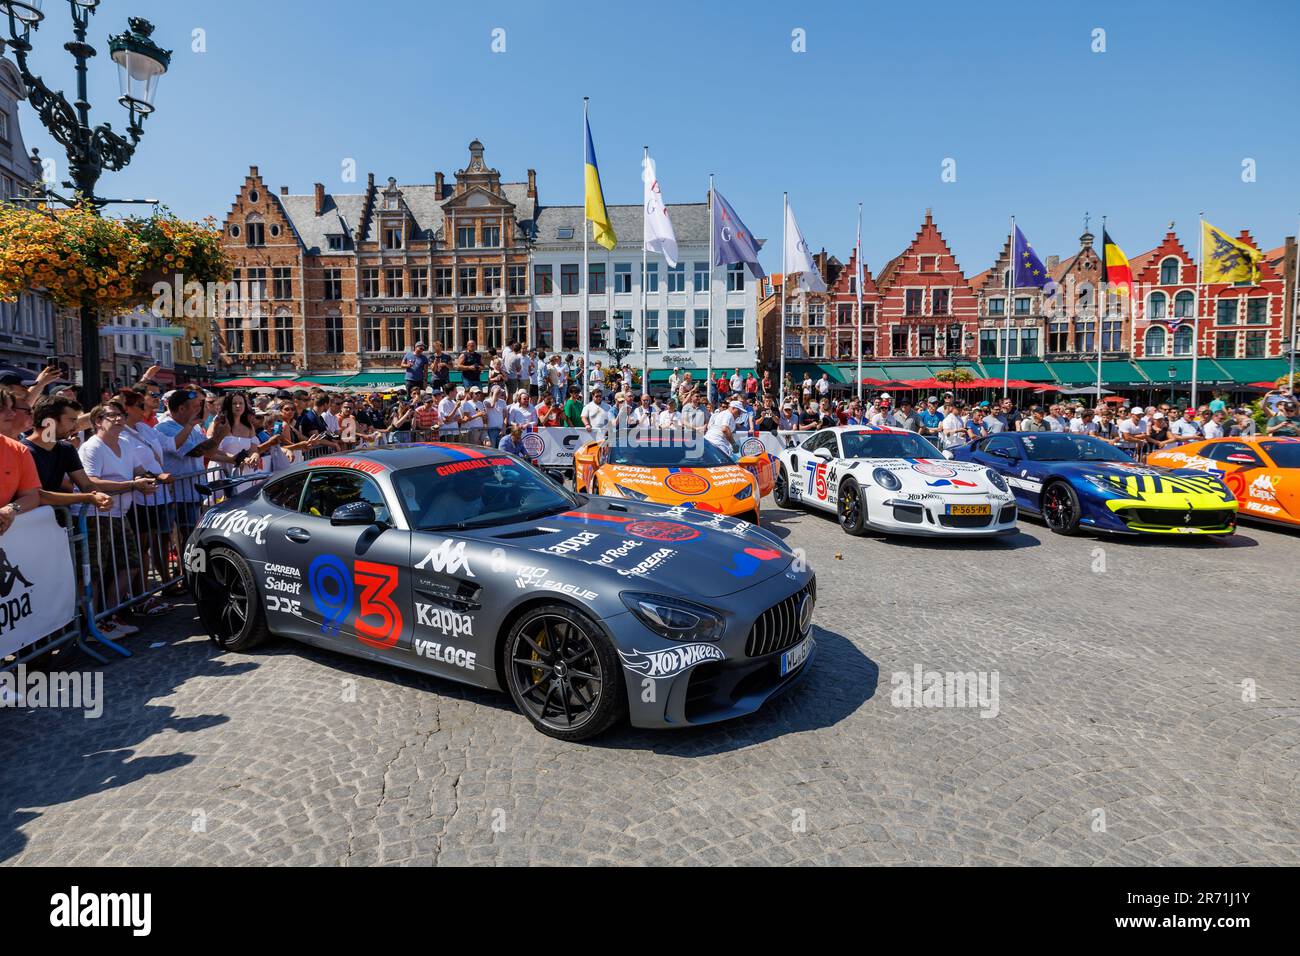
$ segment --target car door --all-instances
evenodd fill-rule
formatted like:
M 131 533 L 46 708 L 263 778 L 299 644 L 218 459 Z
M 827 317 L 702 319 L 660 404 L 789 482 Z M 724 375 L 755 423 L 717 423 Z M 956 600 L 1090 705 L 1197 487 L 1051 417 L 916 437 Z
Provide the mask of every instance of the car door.
M 1256 511 L 1265 510 L 1275 505 L 1275 498 L 1272 480 L 1267 471 L 1264 459 L 1245 442 L 1224 440 L 1207 445 L 1203 452 L 1204 457 L 1214 462 L 1214 466 L 1206 470 L 1222 478 L 1242 506 L 1249 508 L 1253 502 Z M 1258 508 L 1262 502 L 1264 509 Z
M 833 431 L 823 430 L 814 434 L 796 453 L 798 481 L 797 486 L 801 489 L 800 500 L 823 510 L 833 510 L 834 498 L 831 483 L 836 437 Z M 820 453 L 824 451 L 833 460 L 829 460 Z
M 1016 436 L 1002 434 L 996 434 L 980 441 L 969 454 L 970 460 L 990 468 L 1004 476 L 1011 488 L 1018 506 L 1035 511 L 1039 510 L 1039 498 L 1042 486 L 1041 477 L 1033 471 L 1032 463 L 1021 457 L 1022 450 Z
M 311 468 L 297 512 L 276 521 L 268 542 L 269 560 L 278 566 L 299 569 L 302 584 L 297 627 L 304 638 L 366 656 L 379 657 L 410 652 L 413 634 L 410 561 L 411 533 L 395 527 L 390 506 L 378 484 L 369 476 L 353 469 Z M 334 525 L 329 518 L 339 506 L 356 501 L 367 501 L 376 509 L 376 525 Z

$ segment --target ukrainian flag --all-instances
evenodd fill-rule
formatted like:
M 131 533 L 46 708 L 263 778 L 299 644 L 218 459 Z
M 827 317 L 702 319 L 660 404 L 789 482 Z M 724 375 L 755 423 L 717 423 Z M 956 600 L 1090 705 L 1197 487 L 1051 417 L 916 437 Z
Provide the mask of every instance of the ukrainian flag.
M 593 223 L 595 241 L 608 250 L 614 250 L 616 243 L 616 237 L 610 222 L 604 199 L 594 147 L 591 134 L 589 120 L 586 120 L 585 167 L 585 217 Z

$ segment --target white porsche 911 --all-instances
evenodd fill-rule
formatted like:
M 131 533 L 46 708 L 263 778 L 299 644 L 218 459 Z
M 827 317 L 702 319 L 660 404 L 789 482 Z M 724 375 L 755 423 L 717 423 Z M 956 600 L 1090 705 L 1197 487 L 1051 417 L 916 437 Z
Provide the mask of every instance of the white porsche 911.
M 829 427 L 813 433 L 805 442 L 780 452 L 773 492 L 777 505 L 785 509 L 801 504 L 836 513 L 845 532 L 860 536 L 870 530 L 895 534 L 965 537 L 1007 534 L 1016 531 L 1017 507 L 1004 477 L 984 466 L 943 458 L 931 443 L 910 430 L 874 426 Z

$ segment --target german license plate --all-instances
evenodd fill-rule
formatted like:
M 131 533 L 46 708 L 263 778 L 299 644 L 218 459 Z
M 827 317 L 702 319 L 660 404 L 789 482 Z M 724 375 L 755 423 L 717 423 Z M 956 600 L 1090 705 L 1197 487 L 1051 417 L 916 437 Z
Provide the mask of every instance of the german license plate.
M 991 506 L 987 504 L 981 505 L 969 505 L 957 504 L 957 505 L 947 505 L 947 514 L 953 515 L 987 516 L 991 514 Z
M 785 676 L 802 665 L 806 661 L 814 643 L 813 638 L 809 636 L 799 644 L 782 655 L 780 661 L 780 676 Z

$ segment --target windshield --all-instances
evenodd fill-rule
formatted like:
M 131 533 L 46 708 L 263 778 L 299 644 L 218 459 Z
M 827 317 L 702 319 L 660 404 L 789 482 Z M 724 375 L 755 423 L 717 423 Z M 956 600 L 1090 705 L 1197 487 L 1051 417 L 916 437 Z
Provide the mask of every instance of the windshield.
M 845 458 L 930 458 L 937 457 L 938 453 L 934 445 L 917 435 L 908 433 L 843 432 L 841 436 Z
M 536 469 L 513 458 L 502 455 L 460 462 L 451 462 L 396 472 L 393 477 L 394 487 L 412 528 L 423 531 L 456 530 L 535 519 L 568 510 L 581 503 L 582 499 L 566 491 Z
M 1290 441 L 1271 441 L 1261 443 L 1260 447 L 1271 457 L 1279 468 L 1300 468 L 1300 442 Z
M 1064 461 L 1096 461 L 1132 463 L 1133 459 L 1115 447 L 1093 436 L 1058 433 L 1026 433 L 1020 436 L 1028 459 L 1041 462 Z
M 612 464 L 658 468 L 685 467 L 709 467 L 733 464 L 734 460 L 711 442 L 702 440 L 688 441 L 675 441 L 649 443 L 637 441 L 627 444 L 609 444 L 608 449 L 608 462 Z

